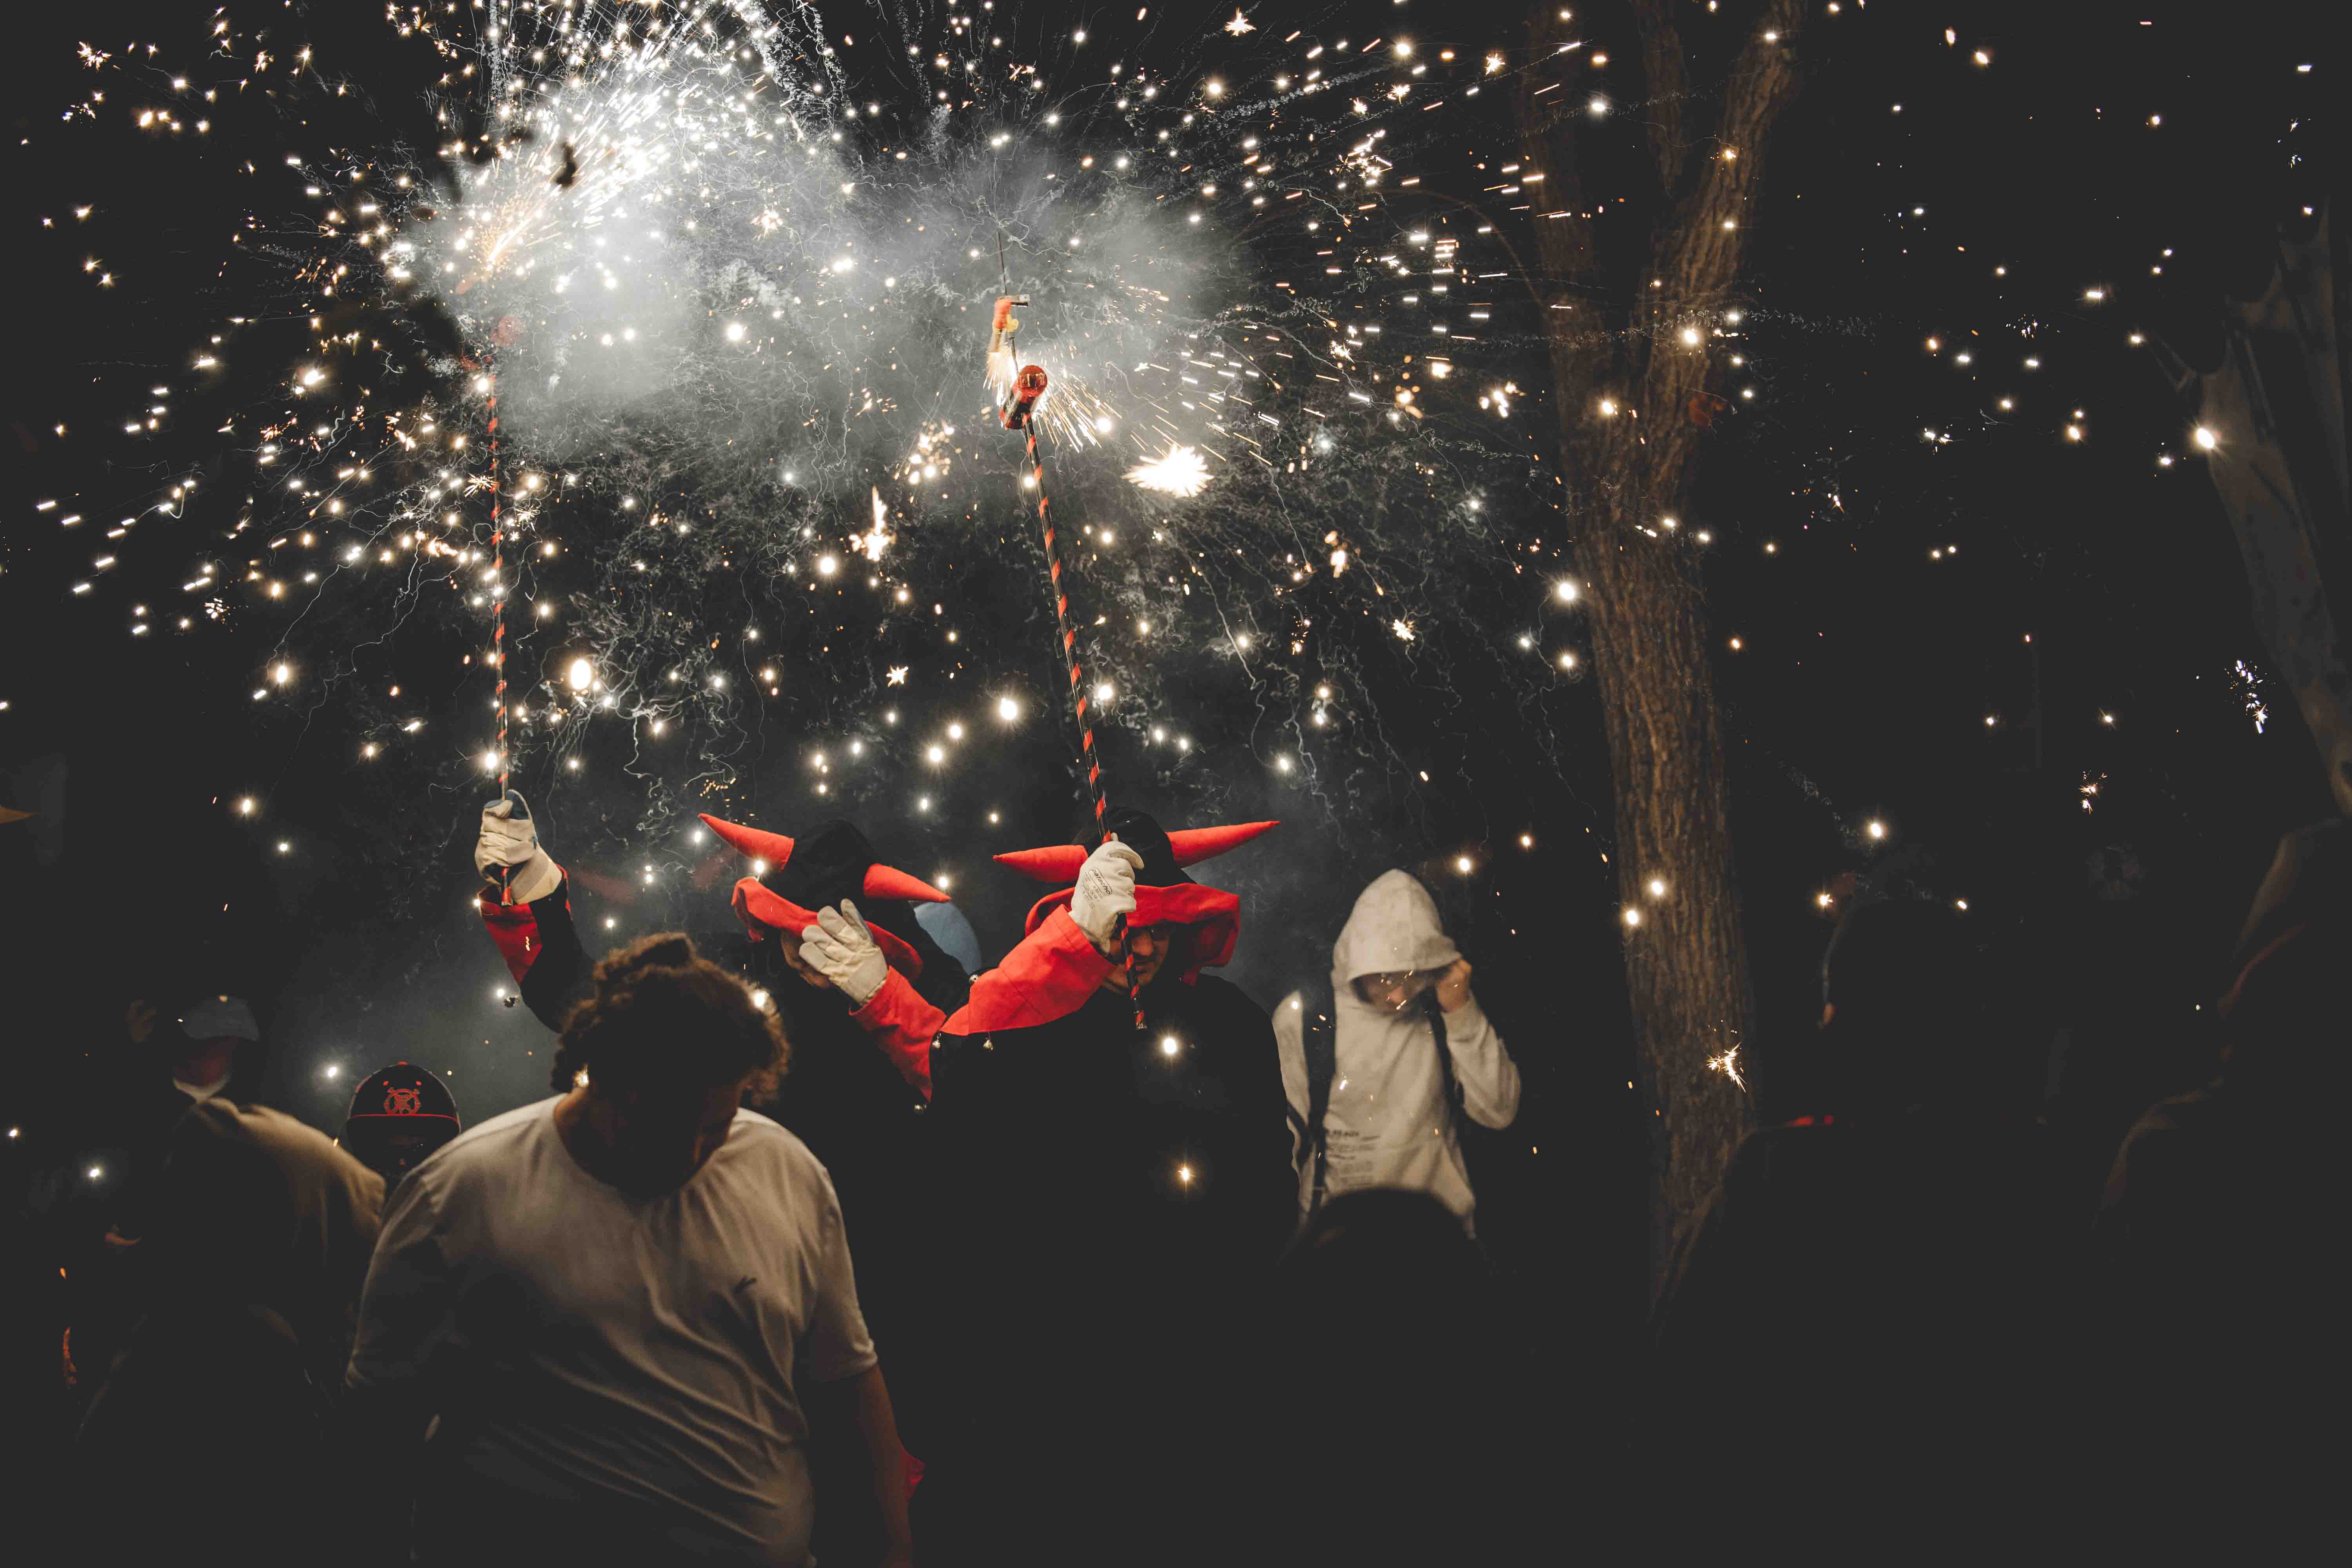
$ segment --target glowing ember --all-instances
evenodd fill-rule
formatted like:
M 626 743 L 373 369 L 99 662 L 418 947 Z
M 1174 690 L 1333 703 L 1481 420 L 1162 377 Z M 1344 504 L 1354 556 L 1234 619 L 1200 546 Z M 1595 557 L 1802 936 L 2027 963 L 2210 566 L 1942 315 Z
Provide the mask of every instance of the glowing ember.
M 1178 445 L 1162 456 L 1129 469 L 1126 477 L 1140 488 L 1167 494 L 1187 497 L 1198 495 L 1209 481 L 1209 474 L 1202 456 L 1191 446 Z

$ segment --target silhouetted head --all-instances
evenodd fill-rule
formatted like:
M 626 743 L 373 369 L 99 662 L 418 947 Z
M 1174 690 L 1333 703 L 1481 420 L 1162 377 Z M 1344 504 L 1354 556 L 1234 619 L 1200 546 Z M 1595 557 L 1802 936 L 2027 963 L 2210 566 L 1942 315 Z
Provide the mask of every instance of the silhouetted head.
M 1899 1110 L 1924 1104 L 1974 1098 L 1994 1089 L 2010 1063 L 1999 1058 L 2000 1043 L 1989 1037 L 1986 968 L 1966 916 L 1943 900 L 1903 898 L 1861 901 L 1843 917 L 1822 961 L 1823 1007 L 1820 1089 L 1831 1111 Z
M 433 1072 L 403 1060 L 390 1065 L 362 1081 L 355 1091 L 339 1142 L 345 1150 L 392 1184 L 463 1131 L 453 1095 Z
M 1439 1323 L 1472 1311 L 1487 1279 L 1486 1261 L 1460 1219 L 1437 1198 L 1418 1190 L 1375 1188 L 1347 1193 L 1324 1205 L 1286 1252 L 1278 1272 L 1283 1291 L 1291 1300 L 1284 1314 L 1310 1334 L 1332 1336 L 1330 1342 L 1377 1341 L 1400 1331 L 1419 1338 Z
M 224 993 L 198 996 L 181 1008 L 177 1016 L 161 1020 L 155 1032 L 164 1061 L 175 1082 L 212 1093 L 226 1086 L 243 1056 L 260 1043 L 261 1036 L 253 1008 L 245 999 Z
M 800 956 L 802 933 L 817 921 L 817 910 L 853 901 L 887 963 L 901 973 L 916 978 L 938 951 L 914 917 L 913 902 L 946 902 L 948 894 L 877 859 L 872 845 L 855 825 L 843 818 L 827 819 L 796 837 L 704 814 L 701 820 L 723 841 L 752 860 L 755 875 L 740 879 L 733 891 L 733 907 L 761 954 L 777 953 L 785 967 L 809 986 L 825 989 L 830 984 Z
M 1073 884 L 1088 853 L 1111 836 L 1137 853 L 1143 864 L 1135 871 L 1136 908 L 1125 923 L 1121 949 L 1112 954 L 1117 965 L 1102 983 L 1107 990 L 1139 989 L 1165 973 L 1187 978 L 1202 967 L 1223 965 L 1231 960 L 1239 928 L 1238 896 L 1197 883 L 1183 868 L 1241 846 L 1278 825 L 1273 821 L 1167 831 L 1148 813 L 1122 806 L 1107 812 L 1097 831 L 1090 826 L 1077 843 L 999 854 L 993 858 L 1038 881 L 1061 887 L 1032 907 L 1025 928 L 1034 933 L 1054 910 L 1070 904 Z
M 554 1064 L 555 1088 L 582 1091 L 598 1150 L 600 1177 L 625 1190 L 647 1194 L 667 1191 L 689 1180 L 721 1145 L 746 1093 L 771 1091 L 785 1060 L 786 1046 L 777 1017 L 756 1003 L 742 982 L 703 958 L 683 933 L 665 933 L 642 939 L 606 955 L 595 967 L 593 994 L 577 1005 L 567 1017 Z

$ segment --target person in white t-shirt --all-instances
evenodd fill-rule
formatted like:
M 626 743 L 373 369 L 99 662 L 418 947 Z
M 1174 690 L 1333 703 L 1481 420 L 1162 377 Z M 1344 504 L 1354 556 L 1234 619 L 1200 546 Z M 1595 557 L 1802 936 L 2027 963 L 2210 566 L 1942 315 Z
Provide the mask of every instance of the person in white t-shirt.
M 554 1069 L 562 1095 L 498 1116 L 457 1138 L 409 1174 L 391 1207 L 370 1269 L 346 1388 L 356 1436 L 379 1497 L 416 1495 L 417 1562 L 712 1560 L 806 1568 L 820 1507 L 831 1539 L 862 1539 L 864 1562 L 911 1564 L 903 1458 L 883 1376 L 859 1309 L 840 1208 L 826 1173 L 796 1137 L 740 1102 L 780 1071 L 785 1046 L 778 1025 L 744 987 L 676 933 L 643 939 L 597 964 L 593 994 L 567 1018 Z M 411 1472 L 417 1444 L 435 1417 L 422 1474 Z M 813 1465 L 840 1485 L 819 1497 Z

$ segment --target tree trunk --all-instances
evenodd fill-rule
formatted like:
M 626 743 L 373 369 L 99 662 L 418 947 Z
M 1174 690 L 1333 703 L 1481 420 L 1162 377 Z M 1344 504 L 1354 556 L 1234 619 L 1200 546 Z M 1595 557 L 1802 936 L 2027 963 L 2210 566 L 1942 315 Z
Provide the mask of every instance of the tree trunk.
M 1546 6 L 1530 24 L 1535 57 L 1518 89 L 1528 172 L 1544 175 L 1534 212 L 1560 437 L 1564 512 L 1573 534 L 1612 771 L 1616 872 L 1626 913 L 1624 952 L 1637 1058 L 1655 1129 L 1651 1254 L 1655 1277 L 1677 1224 L 1704 1200 L 1749 1119 L 1735 1052 L 1752 1032 L 1753 1007 L 1729 830 L 1726 759 L 1693 524 L 1685 519 L 1700 439 L 1717 410 L 1728 320 L 1769 131 L 1797 87 L 1793 49 L 1801 0 L 1767 0 L 1710 112 L 1687 75 L 1669 0 L 1629 0 L 1612 15 L 1581 11 L 1572 26 Z M 1625 47 L 1643 62 L 1647 100 L 1595 119 L 1572 79 L 1579 57 L 1559 51 L 1572 38 Z M 1591 217 L 1607 202 L 1607 255 Z

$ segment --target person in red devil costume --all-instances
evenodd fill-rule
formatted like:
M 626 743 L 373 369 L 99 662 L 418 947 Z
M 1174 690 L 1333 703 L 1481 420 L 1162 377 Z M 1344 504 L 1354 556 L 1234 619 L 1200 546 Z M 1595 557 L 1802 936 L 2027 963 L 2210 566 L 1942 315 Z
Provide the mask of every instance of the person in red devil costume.
M 1218 1381 L 1234 1363 L 1220 1338 L 1249 1317 L 1255 1283 L 1269 1271 L 1289 1233 L 1295 1204 L 1278 1057 L 1267 1013 L 1234 985 L 1202 972 L 1231 961 L 1240 928 L 1237 895 L 1195 883 L 1183 868 L 1256 837 L 1274 823 L 1166 832 L 1143 812 L 1112 810 L 1103 843 L 1022 851 L 995 858 L 1060 888 L 1032 909 L 1025 937 L 946 1023 L 931 1050 L 933 1196 L 941 1212 L 934 1261 L 958 1287 L 943 1344 L 953 1371 L 919 1516 L 954 1560 L 1017 1541 L 1025 1563 L 1195 1561 L 1178 1525 L 1186 1519 L 1213 1531 L 1203 1505 L 1223 1489 L 1202 1466 L 1219 1448 L 1210 1435 L 1237 1409 Z
M 948 894 L 878 860 L 869 841 L 853 823 L 834 818 L 796 837 L 705 816 L 701 821 L 758 871 L 735 882 L 730 904 L 751 947 L 730 935 L 697 937 L 703 952 L 738 955 L 738 967 L 770 994 L 790 1040 L 791 1063 L 772 1102 L 753 1107 L 798 1135 L 829 1173 L 842 1205 L 867 1323 L 890 1371 L 903 1431 L 914 1453 L 925 1452 L 927 1365 L 915 1273 L 929 1245 L 929 1206 L 919 1146 L 932 1035 L 969 993 L 966 973 L 924 931 L 912 911 L 916 902 L 948 902 Z M 535 823 L 503 799 L 485 809 L 476 858 L 487 882 L 478 905 L 527 1005 L 552 1030 L 588 986 L 593 962 L 583 947 L 569 906 L 569 879 L 538 842 Z

